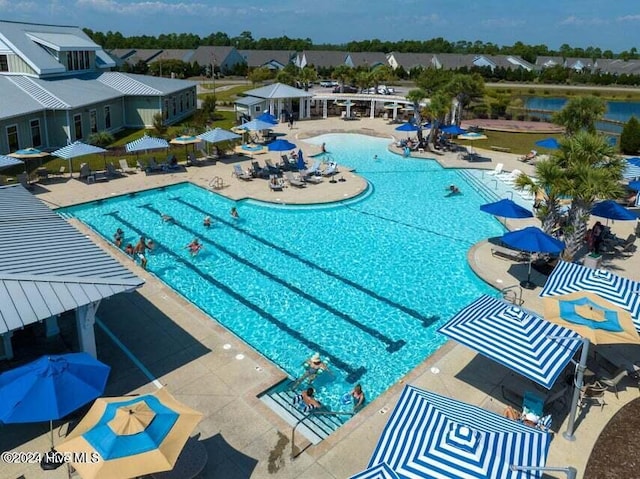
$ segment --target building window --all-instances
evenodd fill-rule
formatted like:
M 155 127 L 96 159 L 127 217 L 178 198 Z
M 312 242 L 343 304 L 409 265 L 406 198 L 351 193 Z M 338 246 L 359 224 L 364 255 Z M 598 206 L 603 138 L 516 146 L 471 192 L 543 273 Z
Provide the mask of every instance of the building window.
M 168 100 L 164 100 L 163 119 L 166 120 L 168 119 L 169 113 L 169 104 Z
M 12 152 L 16 151 L 21 148 L 19 146 L 18 129 L 17 125 L 10 125 L 12 126 L 7 126 L 6 130 L 7 138 L 7 142 L 9 147 L 9 151 Z
M 77 140 L 82 139 L 83 136 L 82 131 L 82 115 L 80 114 L 76 114 L 78 115 L 74 115 L 74 125 L 75 139 Z
M 104 113 L 105 129 L 107 129 L 107 130 L 111 128 L 110 106 L 105 106 L 104 109 Z
M 90 52 L 88 51 L 84 51 L 85 64 L 85 68 L 88 69 L 92 68 L 91 67 L 90 60 Z
M 73 60 L 73 70 L 77 70 L 79 67 L 78 51 L 74 51 L 72 52 Z
M 172 99 L 172 111 L 173 116 L 175 116 L 177 112 L 177 104 L 176 99 L 174 96 Z
M 85 69 L 85 65 L 84 56 L 82 51 L 80 51 L 79 53 L 78 51 L 79 57 L 79 68 L 80 70 L 84 70 Z
M 98 132 L 97 119 L 97 111 L 95 110 L 90 110 L 90 129 L 91 133 L 96 133 Z
M 183 112 L 184 110 L 184 96 L 182 95 L 180 95 L 180 112 Z
M 40 119 L 30 120 L 31 137 L 32 139 L 31 143 L 33 147 L 38 147 L 42 145 L 41 133 L 40 126 Z
M 7 72 L 9 71 L 8 64 L 8 59 L 7 55 L 0 55 L 0 71 L 3 72 Z
M 190 107 L 190 94 L 188 91 L 186 94 L 186 99 L 185 104 L 186 102 L 186 108 L 189 109 Z
M 70 52 L 66 52 L 67 58 L 67 69 L 68 71 L 72 71 L 73 70 L 72 53 L 72 52 L 68 51 Z

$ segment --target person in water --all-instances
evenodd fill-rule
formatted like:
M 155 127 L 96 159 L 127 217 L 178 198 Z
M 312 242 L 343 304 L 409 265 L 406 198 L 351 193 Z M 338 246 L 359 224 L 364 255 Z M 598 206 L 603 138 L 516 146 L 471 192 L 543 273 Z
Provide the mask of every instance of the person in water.
M 202 245 L 197 238 L 193 238 L 195 239 L 185 247 L 190 250 L 190 252 L 192 256 L 193 256 L 197 255 L 202 248 Z
M 458 187 L 457 186 L 452 184 L 452 185 L 449 186 L 448 189 L 449 192 L 447 196 L 449 196 L 456 195 L 461 193 Z
M 354 388 L 350 393 L 353 401 L 353 411 L 356 412 L 364 406 L 365 400 L 365 395 L 360 384 L 357 384 Z
M 116 232 L 114 234 L 114 244 L 119 248 L 121 248 L 124 237 L 124 233 L 122 229 L 121 228 L 117 228 Z
M 319 353 L 314 353 L 311 358 L 304 362 L 305 372 L 301 377 L 296 380 L 292 387 L 293 390 L 304 381 L 308 380 L 309 383 L 313 382 L 320 373 L 328 370 L 328 366 L 320 357 Z
M 234 218 L 239 218 L 239 213 L 238 215 L 237 209 L 236 207 L 232 207 L 230 211 L 230 215 Z
M 211 227 L 211 220 L 210 216 L 206 216 L 203 221 L 203 226 L 207 228 Z
M 148 242 L 146 241 L 144 236 L 141 236 L 139 241 L 134 249 L 134 253 L 140 260 L 140 266 L 144 269 L 146 269 L 147 263 L 146 250 L 152 250 L 154 246 L 152 239 Z

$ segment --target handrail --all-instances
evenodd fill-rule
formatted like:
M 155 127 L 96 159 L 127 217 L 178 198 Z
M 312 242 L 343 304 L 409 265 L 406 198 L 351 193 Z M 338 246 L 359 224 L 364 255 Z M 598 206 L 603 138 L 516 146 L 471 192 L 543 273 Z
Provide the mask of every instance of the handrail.
M 495 185 L 493 189 L 496 190 L 497 190 L 498 182 L 498 180 L 494 178 L 491 180 L 495 182 Z
M 517 289 L 519 290 L 519 295 L 514 291 L 514 299 L 513 304 L 517 304 L 517 306 L 521 306 L 524 302 L 522 298 L 523 291 L 522 287 L 518 284 L 514 284 L 516 285 L 509 286 L 502 289 L 500 291 L 503 297 L 503 298 L 507 299 L 507 292 Z
M 511 195 L 509 199 L 512 200 L 513 200 L 514 195 L 513 192 L 514 191 L 508 190 L 504 193 L 509 194 Z
M 304 449 L 295 454 L 295 432 L 298 426 L 299 425 L 308 418 L 313 415 L 333 415 L 331 416 L 346 415 L 352 416 L 356 413 L 352 412 L 342 411 L 312 411 L 307 414 L 297 421 L 292 430 L 291 443 L 292 444 L 291 451 L 291 459 L 296 459 L 304 450 Z

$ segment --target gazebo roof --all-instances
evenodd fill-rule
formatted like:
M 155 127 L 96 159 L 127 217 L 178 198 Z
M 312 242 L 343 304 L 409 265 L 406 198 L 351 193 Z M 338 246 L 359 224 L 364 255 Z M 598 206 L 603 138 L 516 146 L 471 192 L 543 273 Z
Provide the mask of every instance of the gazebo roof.
M 307 97 L 311 97 L 314 95 L 301 89 L 296 88 L 280 83 L 276 83 L 245 92 L 246 95 L 260 98 L 269 99 L 299 98 Z

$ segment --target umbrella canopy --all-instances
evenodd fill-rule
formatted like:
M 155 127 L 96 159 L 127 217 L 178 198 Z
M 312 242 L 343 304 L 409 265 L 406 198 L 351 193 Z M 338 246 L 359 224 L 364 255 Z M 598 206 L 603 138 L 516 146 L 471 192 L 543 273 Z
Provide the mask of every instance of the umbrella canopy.
M 250 131 L 255 131 L 268 130 L 273 129 L 274 124 L 269 122 L 264 121 L 257 119 L 239 125 L 239 128 Z
M 536 146 L 548 149 L 558 149 L 560 148 L 560 144 L 558 140 L 555 138 L 552 137 L 537 141 L 535 143 Z
M 540 253 L 550 253 L 552 254 L 559 253 L 565 249 L 565 243 L 546 233 L 539 228 L 531 226 L 523 229 L 509 232 L 504 234 L 501 238 L 504 243 L 511 247 L 531 253 L 535 252 Z M 530 254 L 527 280 L 520 283 L 523 288 L 532 289 L 536 286 L 531 281 L 531 269 L 532 257 Z
M 209 130 L 201 134 L 197 135 L 197 137 L 209 143 L 216 143 L 224 141 L 228 141 L 242 138 L 241 135 L 236 134 L 230 131 L 225 130 L 218 127 L 212 130 Z
M 546 320 L 571 329 L 594 344 L 612 344 L 625 343 L 640 344 L 640 338 L 629 312 L 623 309 L 591 292 L 582 291 L 551 297 L 547 297 L 543 300 Z
M 296 145 L 284 139 L 278 139 L 268 144 L 268 151 L 289 151 L 295 149 Z
M 368 466 L 386 464 L 401 478 L 491 478 L 514 479 L 523 477 L 523 472 L 510 470 L 512 465 L 524 467 L 544 467 L 551 439 L 549 434 L 501 416 L 487 410 L 410 386 L 405 386 L 396 406 L 387 423 L 373 453 Z
M 184 145 L 200 143 L 202 140 L 199 138 L 195 136 L 189 136 L 183 135 L 170 140 L 170 144 Z
M 542 298 L 560 296 L 565 294 L 583 291 L 594 293 L 630 313 L 637 331 L 640 331 L 640 283 L 617 275 L 609 271 L 592 269 L 581 265 L 561 261 L 552 271 L 540 294 Z
M 268 112 L 264 112 L 255 119 L 268 123 L 272 123 L 270 124 L 275 125 L 278 123 L 278 119 L 273 115 Z
M 409 123 L 404 123 L 401 125 L 395 128 L 396 131 L 408 131 L 408 132 L 421 130 L 420 129 L 420 127 L 414 123 L 408 122 Z
M 533 213 L 509 199 L 502 199 L 502 200 L 492 203 L 481 205 L 479 210 L 493 215 L 508 218 L 516 218 L 516 219 L 533 217 Z
M 629 188 L 635 191 L 640 191 L 640 181 L 630 181 L 628 185 Z
M 99 454 L 100 460 L 96 462 L 72 462 L 73 467 L 78 470 L 83 479 L 91 479 L 121 477 L 134 477 L 172 469 L 189 436 L 203 415 L 179 402 L 166 389 L 161 389 L 152 394 L 134 397 L 99 398 L 64 443 L 56 447 L 59 452 L 86 452 L 90 458 L 93 453 Z
M 489 138 L 485 135 L 480 133 L 474 132 L 470 132 L 459 135 L 458 134 L 458 139 L 465 140 L 484 140 Z
M 44 157 L 49 156 L 49 153 L 43 152 L 41 150 L 34 148 L 27 148 L 25 149 L 21 149 L 9 154 L 9 156 L 16 158 L 25 159 L 40 158 Z
M 401 108 L 401 105 L 397 103 L 386 103 L 383 108 L 386 109 L 393 110 Z
M 593 215 L 608 219 L 626 221 L 636 220 L 639 218 L 624 207 L 612 200 L 606 200 L 595 204 L 592 208 L 591 213 Z
M 165 140 L 161 138 L 151 137 L 146 135 L 125 145 L 127 153 L 136 152 L 156 149 L 169 148 L 169 143 Z
M 77 141 L 73 143 L 57 150 L 50 154 L 65 159 L 71 160 L 71 159 L 91 154 L 103 153 L 107 151 L 103 148 L 92 145 L 87 144 Z
M 449 125 L 442 128 L 441 129 L 444 133 L 454 135 L 459 135 L 467 133 L 467 130 L 464 129 L 457 125 L 453 124 L 454 125 Z
M 370 467 L 365 470 L 350 477 L 350 479 L 400 479 L 400 476 L 393 471 L 386 463 L 380 463 L 371 467 Z
M 534 381 L 548 389 L 552 388 L 556 380 L 580 346 L 580 336 L 569 329 L 556 325 L 518 307 L 499 299 L 484 295 L 457 313 L 453 318 L 440 328 L 439 332 L 452 339 Z
M 20 165 L 24 165 L 24 162 L 22 160 L 12 157 L 8 156 L 0 155 L 0 169 L 7 168 L 14 166 Z

